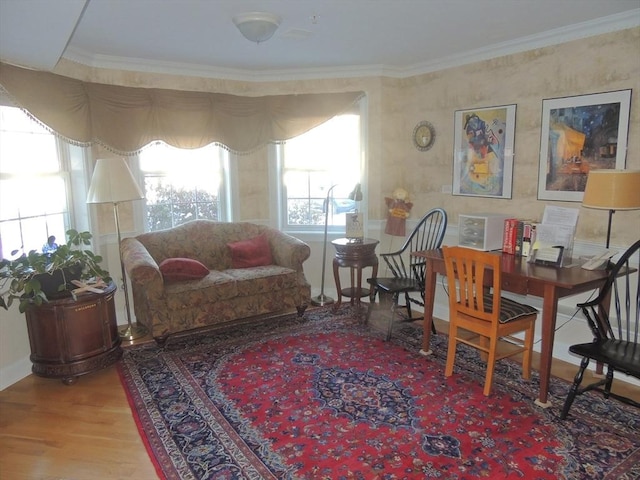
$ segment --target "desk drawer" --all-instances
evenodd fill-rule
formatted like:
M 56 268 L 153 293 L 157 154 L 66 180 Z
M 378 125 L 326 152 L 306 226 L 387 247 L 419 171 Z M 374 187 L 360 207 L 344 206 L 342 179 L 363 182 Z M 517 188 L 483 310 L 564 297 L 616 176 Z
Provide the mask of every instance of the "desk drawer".
M 508 291 L 513 293 L 525 295 L 528 294 L 528 283 L 526 278 L 503 278 L 501 287 L 504 291 Z

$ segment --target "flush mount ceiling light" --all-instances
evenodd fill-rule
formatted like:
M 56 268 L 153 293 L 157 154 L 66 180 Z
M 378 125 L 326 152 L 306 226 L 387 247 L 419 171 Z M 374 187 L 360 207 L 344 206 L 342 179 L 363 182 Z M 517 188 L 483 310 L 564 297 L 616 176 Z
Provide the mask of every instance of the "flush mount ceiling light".
M 237 15 L 233 18 L 233 22 L 245 38 L 256 43 L 261 43 L 271 38 L 279 26 L 281 19 L 279 16 L 270 13 L 260 12 L 250 12 Z

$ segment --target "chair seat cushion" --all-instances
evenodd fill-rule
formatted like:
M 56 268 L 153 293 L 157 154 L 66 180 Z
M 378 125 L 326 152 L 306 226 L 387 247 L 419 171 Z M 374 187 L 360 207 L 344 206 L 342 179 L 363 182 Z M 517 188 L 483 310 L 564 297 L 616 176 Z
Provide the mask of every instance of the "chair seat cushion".
M 640 344 L 626 341 L 609 339 L 604 339 L 589 343 L 572 345 L 568 349 L 573 353 L 583 357 L 587 357 L 596 361 L 613 366 L 617 370 L 630 375 L 640 378 Z
M 508 298 L 502 297 L 501 296 L 500 323 L 505 323 L 527 316 L 538 313 L 538 311 L 535 307 L 517 302 Z M 483 295 L 484 299 L 485 310 L 488 314 L 492 312 L 493 302 L 493 295 L 489 294 Z

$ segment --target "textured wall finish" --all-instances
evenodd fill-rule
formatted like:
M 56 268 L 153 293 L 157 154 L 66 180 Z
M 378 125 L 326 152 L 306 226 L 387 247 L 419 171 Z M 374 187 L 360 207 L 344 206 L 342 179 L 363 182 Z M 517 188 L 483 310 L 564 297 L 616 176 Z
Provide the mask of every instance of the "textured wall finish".
M 133 86 L 212 91 L 242 95 L 258 95 L 362 90 L 367 92 L 368 100 L 367 186 L 369 219 L 385 221 L 386 213 L 384 198 L 400 185 L 411 193 L 415 215 L 434 206 L 444 206 L 450 214 L 451 223 L 455 224 L 459 213 L 498 211 L 539 220 L 546 204 L 552 203 L 579 209 L 580 203 L 538 201 L 537 196 L 542 100 L 552 98 L 633 88 L 628 152 L 626 168 L 640 168 L 640 120 L 637 107 L 640 82 L 640 28 L 634 28 L 404 79 L 376 78 L 328 79 L 258 83 L 124 71 L 93 69 L 66 61 L 59 63 L 56 73 L 92 81 Z M 453 116 L 456 110 L 508 104 L 517 104 L 513 190 L 512 200 L 459 196 L 443 193 L 452 184 Z M 260 187 L 257 182 L 267 182 L 267 176 L 240 178 L 241 188 L 251 192 L 252 203 L 241 206 L 242 219 L 259 219 L 267 222 L 273 214 L 264 211 L 269 190 L 266 184 Z M 577 239 L 600 244 L 606 235 L 606 212 L 581 208 Z M 637 237 L 640 227 L 640 212 L 618 212 L 613 224 L 612 245 L 628 245 Z M 427 152 L 418 152 L 411 143 L 411 133 L 415 123 L 426 119 L 436 127 L 436 144 Z M 250 168 L 240 172 L 251 172 L 260 159 L 253 155 Z

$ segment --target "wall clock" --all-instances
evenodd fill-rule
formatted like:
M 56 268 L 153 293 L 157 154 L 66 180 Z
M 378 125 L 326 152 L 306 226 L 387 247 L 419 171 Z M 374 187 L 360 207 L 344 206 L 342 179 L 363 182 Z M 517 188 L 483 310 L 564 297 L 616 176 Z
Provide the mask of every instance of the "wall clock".
M 435 129 L 431 123 L 426 121 L 420 121 L 416 126 L 413 131 L 413 142 L 415 147 L 420 151 L 426 151 L 430 149 L 433 145 L 435 141 L 435 135 L 436 137 Z

